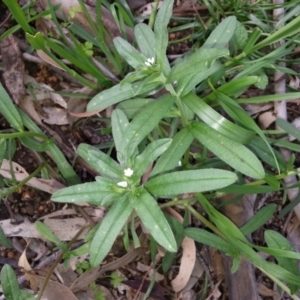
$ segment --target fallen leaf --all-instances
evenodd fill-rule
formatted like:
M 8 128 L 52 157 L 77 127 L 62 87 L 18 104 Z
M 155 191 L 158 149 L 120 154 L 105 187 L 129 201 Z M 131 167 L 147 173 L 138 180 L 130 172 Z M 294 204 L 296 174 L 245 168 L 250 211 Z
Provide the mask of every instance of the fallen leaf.
M 179 272 L 175 279 L 171 282 L 172 287 L 175 292 L 178 292 L 182 290 L 185 286 L 189 280 L 193 271 L 195 265 L 196 257 L 196 251 L 195 242 L 191 238 L 185 237 L 182 242 L 181 246 L 183 251 L 182 250 L 182 255 L 180 265 Z M 167 207 L 166 212 L 175 218 L 180 222 L 182 223 L 183 219 L 181 215 L 173 209 L 172 208 L 168 208 Z
M 12 170 L 11 169 L 10 163 L 7 159 L 3 159 L 0 171 L 0 174 L 5 178 L 12 179 L 12 176 L 11 171 L 14 173 L 15 179 L 19 182 L 27 178 L 29 175 L 24 168 L 20 165 L 14 162 L 11 162 L 12 168 Z M 27 185 L 49 193 L 52 194 L 61 189 L 65 187 L 64 185 L 54 179 L 46 179 L 33 177 L 25 184 Z

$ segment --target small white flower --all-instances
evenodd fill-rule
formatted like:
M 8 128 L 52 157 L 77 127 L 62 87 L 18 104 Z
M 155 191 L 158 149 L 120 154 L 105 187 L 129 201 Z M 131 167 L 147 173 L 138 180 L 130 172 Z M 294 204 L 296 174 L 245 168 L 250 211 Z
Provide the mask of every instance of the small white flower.
M 121 187 L 126 188 L 128 186 L 128 182 L 126 181 L 120 181 L 122 182 L 118 182 L 117 185 Z
M 127 177 L 131 177 L 133 174 L 133 170 L 130 168 L 128 168 L 124 170 L 124 175 Z
M 178 166 L 181 167 L 182 165 L 182 163 L 179 159 L 178 164 Z
M 145 61 L 145 65 L 149 67 L 153 65 L 155 60 L 153 56 L 152 58 L 148 58 L 146 62 Z

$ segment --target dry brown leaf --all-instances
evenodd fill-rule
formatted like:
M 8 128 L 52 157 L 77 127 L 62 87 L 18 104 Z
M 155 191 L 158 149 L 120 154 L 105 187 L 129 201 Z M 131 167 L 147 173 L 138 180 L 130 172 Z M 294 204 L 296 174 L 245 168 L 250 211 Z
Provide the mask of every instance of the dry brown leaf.
M 259 115 L 258 120 L 259 123 L 261 128 L 264 129 L 268 128 L 276 119 L 276 115 L 272 111 L 268 111 Z
M 26 279 L 30 282 L 30 286 L 32 290 L 37 291 L 38 289 L 38 283 L 36 278 L 36 274 L 33 272 L 31 267 L 27 259 L 26 254 L 26 247 L 24 251 L 22 253 L 19 259 L 18 263 L 19 267 L 23 268 L 25 271 L 25 273 Z
M 43 51 L 41 50 L 36 50 L 37 54 L 42 60 L 55 67 L 61 70 L 65 71 L 64 68 L 63 68 L 58 64 L 50 57 Z
M 78 299 L 68 287 L 55 281 L 49 280 L 44 291 L 43 296 L 48 300 L 78 300 Z M 44 277 L 38 276 L 37 277 L 37 278 L 40 288 L 44 280 Z
M 208 300 L 214 300 L 219 299 L 222 295 L 218 287 L 219 287 L 219 286 L 222 281 L 219 281 L 214 287 L 213 291 L 211 293 L 208 298 L 205 299 Z
M 44 222 L 51 230 L 55 234 L 59 232 L 58 238 L 63 241 L 68 241 L 72 239 L 83 226 L 85 226 L 86 222 L 83 218 L 75 217 L 76 218 L 60 219 L 55 219 L 45 218 Z M 89 230 L 87 229 L 82 232 L 82 234 L 77 238 L 79 239 L 83 239 Z
M 65 125 L 69 124 L 69 121 L 67 115 L 67 110 L 65 109 L 60 108 L 56 107 L 45 107 L 42 109 L 46 112 L 47 116 L 41 118 L 43 122 L 53 125 Z
M 70 115 L 81 118 L 82 117 L 89 117 L 97 114 L 104 110 L 105 109 L 99 109 L 101 110 L 97 110 L 92 112 L 84 112 L 80 113 L 74 112 L 70 112 Z
M 157 282 L 161 281 L 165 279 L 165 276 L 159 273 L 150 266 L 146 265 L 142 263 L 138 262 L 137 265 L 137 269 L 142 272 L 147 272 L 149 276 L 150 277 L 152 278 L 153 273 L 155 277 L 155 279 L 156 283 Z
M 264 284 L 260 283 L 258 286 L 258 291 L 259 295 L 266 297 L 271 297 L 275 295 L 276 293 L 276 292 L 266 287 Z
M 74 292 L 81 291 L 79 290 L 84 290 L 90 283 L 94 281 L 105 273 L 105 272 L 117 270 L 119 268 L 128 264 L 132 261 L 139 255 L 143 254 L 145 250 L 142 248 L 138 248 L 131 250 L 125 255 L 113 262 L 106 265 L 102 267 L 98 267 L 94 268 L 91 270 L 84 273 L 75 280 L 70 288 Z
M 57 181 L 53 179 L 47 179 L 33 177 L 25 184 L 33 187 L 51 194 L 65 187 L 64 185 Z M 23 167 L 18 164 L 14 162 L 12 162 L 12 167 L 15 178 L 18 182 L 19 182 L 27 178 L 29 175 Z M 5 178 L 12 179 L 12 178 L 9 160 L 3 159 L 2 166 L 1 164 L 0 174 Z
M 83 218 L 72 218 L 63 220 L 53 219 L 46 219 L 44 222 L 57 237 L 62 241 L 68 241 L 72 239 L 76 234 L 81 227 L 85 225 L 85 222 Z M 26 238 L 37 238 L 44 239 L 37 230 L 34 223 L 31 223 L 29 220 L 25 219 L 23 223 L 17 224 L 11 224 L 11 220 L 9 219 L 7 220 L 0 221 L 0 225 L 4 232 L 6 236 L 10 237 L 19 236 Z M 80 236 L 83 238 L 86 231 Z
M 185 237 L 182 242 L 181 246 L 183 251 L 182 250 L 182 255 L 180 265 L 179 272 L 177 276 L 171 283 L 172 287 L 175 292 L 179 292 L 180 291 L 185 287 L 189 280 L 193 271 L 195 265 L 196 257 L 196 249 L 194 240 L 191 239 L 187 237 Z M 182 223 L 183 219 L 181 215 L 173 209 L 171 208 L 167 208 L 166 212 L 175 218 L 180 222 Z

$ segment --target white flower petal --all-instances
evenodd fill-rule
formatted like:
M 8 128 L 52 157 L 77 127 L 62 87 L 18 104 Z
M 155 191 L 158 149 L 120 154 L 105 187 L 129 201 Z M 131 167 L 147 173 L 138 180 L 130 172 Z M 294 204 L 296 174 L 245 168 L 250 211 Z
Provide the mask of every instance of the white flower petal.
M 128 168 L 124 170 L 124 175 L 127 177 L 131 177 L 133 174 L 133 170 L 130 168 Z
M 149 67 L 151 66 L 151 63 L 147 62 L 145 62 L 145 65 Z
M 152 64 L 154 64 L 155 59 L 154 58 L 153 56 L 152 58 L 148 58 L 148 62 Z
M 122 182 L 118 182 L 117 185 L 121 187 L 126 188 L 128 186 L 128 182 L 126 181 L 120 181 Z

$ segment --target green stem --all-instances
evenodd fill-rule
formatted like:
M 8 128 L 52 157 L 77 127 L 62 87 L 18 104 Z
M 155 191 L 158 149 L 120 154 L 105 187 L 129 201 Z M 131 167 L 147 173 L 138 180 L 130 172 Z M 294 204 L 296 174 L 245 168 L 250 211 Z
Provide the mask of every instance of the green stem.
M 31 179 L 37 175 L 46 164 L 47 163 L 42 163 L 35 171 L 26 178 L 18 183 L 17 185 L 11 188 L 3 189 L 0 193 L 1 197 L 4 197 L 9 195 L 18 190 L 24 185 Z
M 178 95 L 174 89 L 174 87 L 169 83 L 170 84 L 165 84 L 165 88 L 174 96 L 176 97 L 176 103 L 179 109 L 181 115 L 182 123 L 184 127 L 188 125 L 188 121 L 187 119 L 185 110 L 182 103 L 181 99 Z
M 51 266 L 47 273 L 45 278 L 39 291 L 38 294 L 35 299 L 38 300 L 40 300 L 49 281 L 52 274 L 59 263 L 63 258 L 64 254 L 62 251 L 56 260 Z M 83 226 L 76 234 L 66 246 L 67 250 L 69 250 L 72 245 L 76 242 L 79 237 L 87 227 L 88 226 Z
M 32 136 L 35 137 L 40 138 L 45 141 L 49 141 L 49 138 L 43 134 L 32 132 L 16 132 L 12 133 L 0 133 L 0 138 L 6 139 L 19 138 L 28 137 Z
M 228 240 L 224 234 L 214 225 L 210 222 L 198 212 L 191 206 L 189 204 L 185 206 L 194 216 L 215 233 L 222 238 L 227 241 Z

